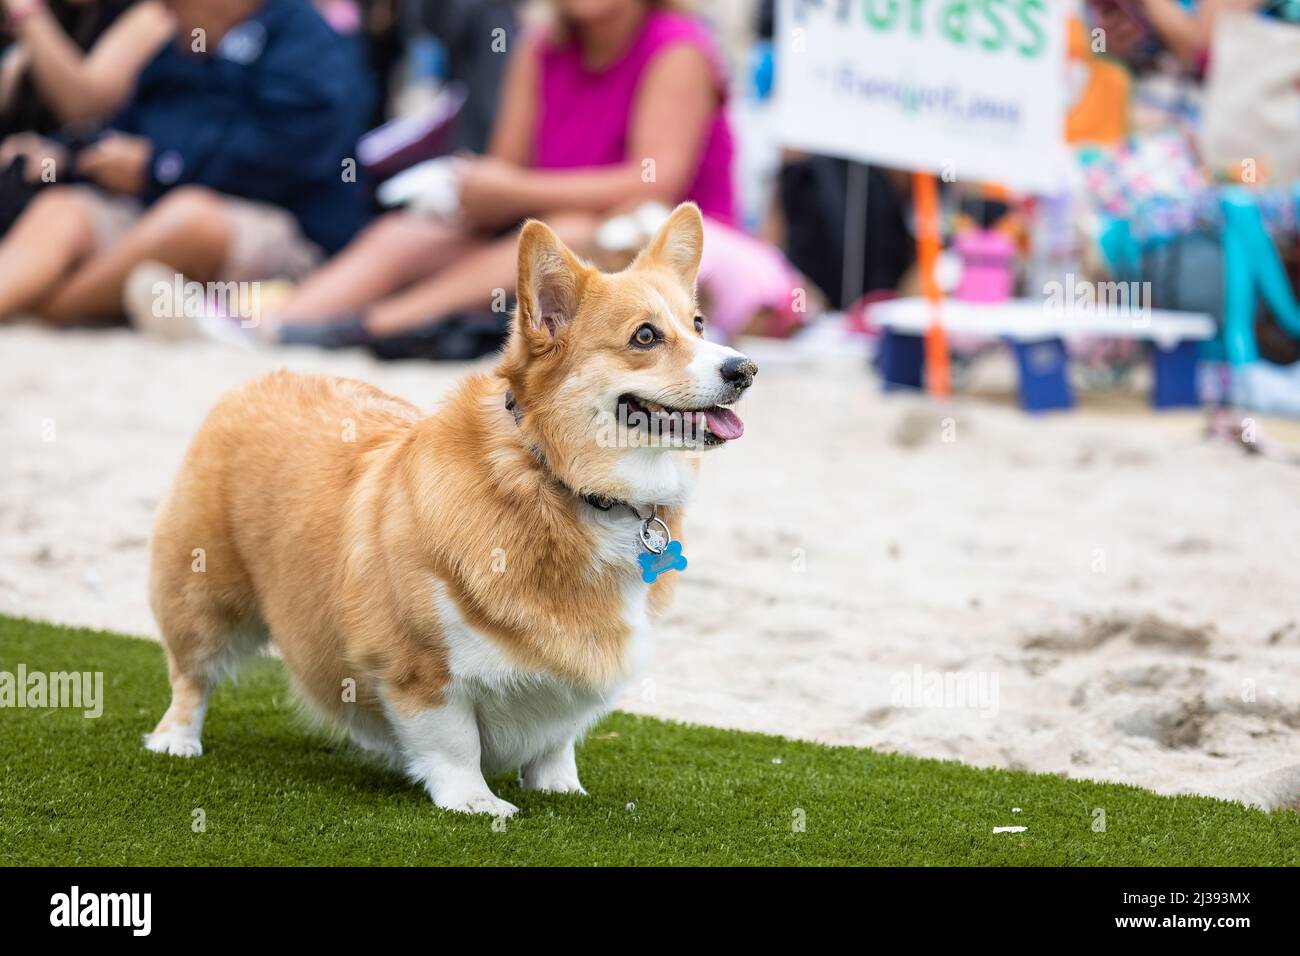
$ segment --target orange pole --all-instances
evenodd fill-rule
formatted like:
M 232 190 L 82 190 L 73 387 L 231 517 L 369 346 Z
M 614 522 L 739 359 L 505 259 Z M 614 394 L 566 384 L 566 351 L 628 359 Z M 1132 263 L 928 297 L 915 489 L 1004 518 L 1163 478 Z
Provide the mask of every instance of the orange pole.
M 918 237 L 918 262 L 923 293 L 931 305 L 931 321 L 925 337 L 925 373 L 927 389 L 934 397 L 948 397 L 951 393 L 949 354 L 944 330 L 941 321 L 941 308 L 942 294 L 937 281 L 936 268 L 941 249 L 941 236 L 937 180 L 932 174 L 918 172 L 913 175 L 913 198 Z

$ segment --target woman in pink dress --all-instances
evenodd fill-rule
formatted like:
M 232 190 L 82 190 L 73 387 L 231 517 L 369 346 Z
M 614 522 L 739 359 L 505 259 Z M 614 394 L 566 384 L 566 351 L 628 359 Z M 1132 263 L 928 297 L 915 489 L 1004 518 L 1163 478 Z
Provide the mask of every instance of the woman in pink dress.
M 735 201 L 732 178 L 733 140 L 725 117 L 726 79 L 713 41 L 704 26 L 671 3 L 651 0 L 555 0 L 554 25 L 522 39 L 510 62 L 487 155 L 463 159 L 458 170 L 459 210 L 456 224 L 407 212 L 382 216 L 321 270 L 306 280 L 280 308 L 267 331 L 280 340 L 342 347 L 396 334 L 459 311 L 491 306 L 496 289 L 513 289 L 516 257 L 514 225 L 530 215 L 543 219 L 577 250 L 590 251 L 597 224 L 612 213 L 653 201 L 670 205 L 690 199 L 713 221 L 735 224 Z

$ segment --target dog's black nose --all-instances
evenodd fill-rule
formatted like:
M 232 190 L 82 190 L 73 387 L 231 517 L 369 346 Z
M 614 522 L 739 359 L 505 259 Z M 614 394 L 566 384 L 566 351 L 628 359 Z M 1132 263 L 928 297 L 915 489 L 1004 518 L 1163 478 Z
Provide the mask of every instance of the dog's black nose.
M 758 370 L 756 363 L 741 354 L 727 359 L 721 364 L 720 373 L 723 380 L 734 385 L 739 389 L 744 389 L 749 387 Z

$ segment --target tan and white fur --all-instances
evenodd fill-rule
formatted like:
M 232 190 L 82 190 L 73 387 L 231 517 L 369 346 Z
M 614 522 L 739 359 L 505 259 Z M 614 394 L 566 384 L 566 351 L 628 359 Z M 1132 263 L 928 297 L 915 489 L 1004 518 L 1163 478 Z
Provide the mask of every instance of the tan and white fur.
M 167 654 L 173 701 L 145 745 L 164 754 L 199 755 L 208 696 L 220 677 L 271 639 L 299 692 L 317 710 L 344 725 L 362 747 L 395 756 L 441 808 L 504 815 L 517 809 L 491 792 L 483 774 L 517 769 L 524 789 L 582 793 L 573 749 L 585 730 L 611 706 L 652 650 L 651 623 L 670 598 L 675 572 L 646 585 L 637 560 L 640 518 L 655 506 L 676 538 L 703 450 L 723 443 L 711 425 L 738 438 L 739 421 L 729 409 L 753 380 L 754 363 L 702 336 L 694 292 L 702 241 L 700 213 L 690 204 L 679 207 L 641 255 L 622 273 L 602 274 L 577 258 L 541 222 L 526 223 L 519 240 L 518 308 L 510 338 L 494 373 L 470 377 L 433 416 L 359 381 L 278 373 L 253 381 L 223 398 L 200 427 L 159 514 L 152 545 L 151 598 Z M 630 401 L 653 417 L 683 415 L 704 428 L 653 433 L 644 419 L 622 426 L 613 415 Z

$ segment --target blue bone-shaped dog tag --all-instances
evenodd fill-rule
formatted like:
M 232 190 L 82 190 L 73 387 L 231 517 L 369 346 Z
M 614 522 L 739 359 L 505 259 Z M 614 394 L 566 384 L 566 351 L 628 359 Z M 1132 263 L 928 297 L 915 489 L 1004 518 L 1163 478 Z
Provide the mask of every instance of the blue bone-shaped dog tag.
M 674 540 L 667 544 L 662 553 L 658 554 L 647 552 L 637 555 L 641 565 L 643 580 L 647 583 L 653 583 L 660 574 L 669 570 L 683 571 L 687 566 L 687 561 L 682 552 L 681 542 Z

